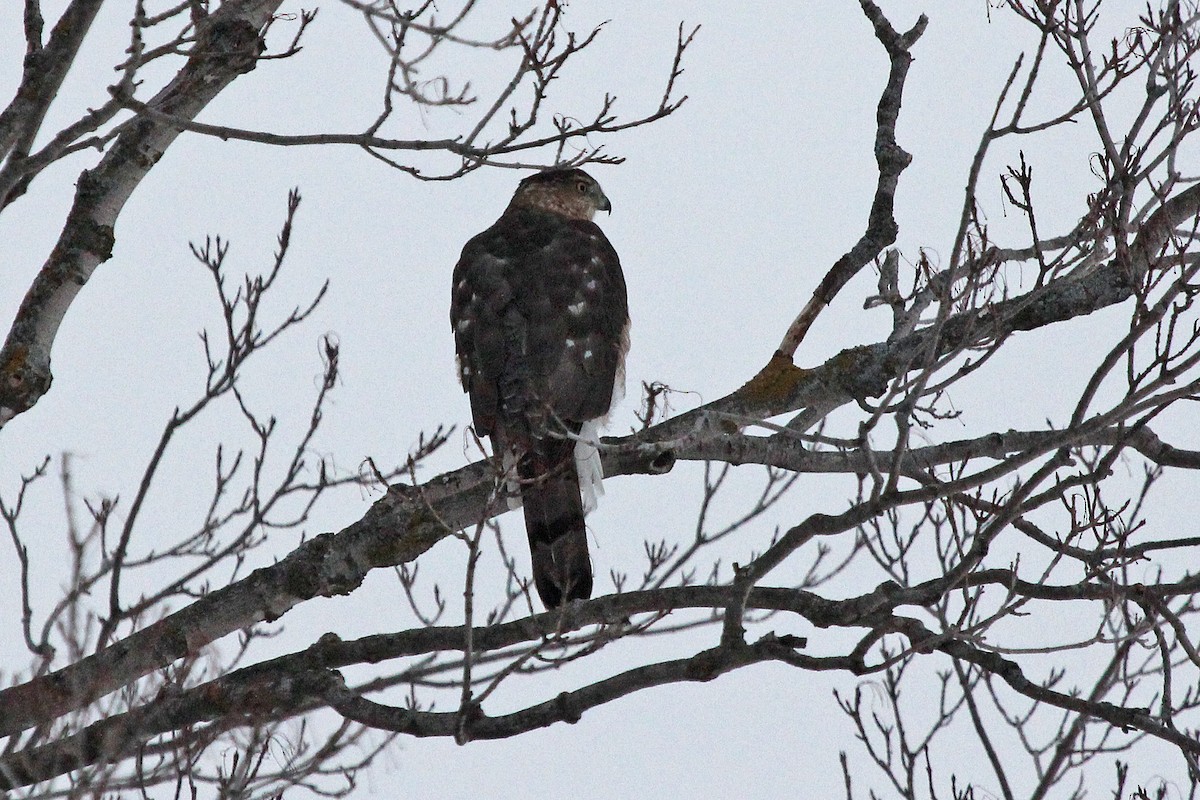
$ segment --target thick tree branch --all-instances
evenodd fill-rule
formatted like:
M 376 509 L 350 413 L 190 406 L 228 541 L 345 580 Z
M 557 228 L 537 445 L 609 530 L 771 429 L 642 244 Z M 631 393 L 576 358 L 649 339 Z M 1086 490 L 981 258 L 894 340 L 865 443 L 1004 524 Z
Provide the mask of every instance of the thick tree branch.
M 126 201 L 180 132 L 177 127 L 152 120 L 136 118 L 126 124 L 98 165 L 80 175 L 73 205 L 56 246 L 26 294 L 0 354 L 0 426 L 33 406 L 49 389 L 52 378 L 50 367 L 51 349 L 59 327 L 74 299 L 98 266 L 111 256 L 116 222 Z M 192 119 L 233 80 L 254 68 L 263 46 L 259 34 L 282 0 L 228 0 L 214 13 L 199 19 L 195 45 L 184 68 L 147 105 L 174 117 Z
M 411 561 L 443 537 L 477 523 L 482 513 L 499 513 L 489 501 L 492 489 L 491 466 L 481 462 L 439 477 L 416 489 L 395 488 L 358 522 L 337 533 L 318 536 L 281 561 L 209 596 L 99 653 L 51 675 L 0 692 L 0 708 L 8 709 L 0 720 L 0 735 L 21 730 L 50 713 L 56 716 L 82 706 L 132 680 L 255 622 L 279 617 L 300 602 L 317 595 L 345 594 L 359 585 L 370 569 Z M 1040 328 L 1128 299 L 1135 289 L 1128 269 L 1112 262 L 1080 279 L 1061 278 L 1044 286 L 1033 295 L 1001 302 L 981 311 L 956 315 L 934 330 L 921 330 L 901 339 L 847 350 L 802 377 L 794 386 L 774 397 L 740 391 L 624 439 L 609 441 L 620 449 L 604 459 L 608 475 L 664 472 L 675 460 L 659 443 L 695 432 L 712 411 L 764 418 L 794 410 L 812 403 L 845 402 L 876 395 L 913 363 L 912 355 L 931 345 L 944 352 L 1008 330 Z M 1191 187 L 1147 220 L 1148 239 L 1200 209 L 1200 187 Z M 1140 251 L 1149 255 L 1156 251 L 1147 243 Z
M 15 162 L 22 160 L 28 155 L 46 114 L 104 0 L 73 0 L 63 13 L 44 46 L 40 41 L 41 22 L 31 28 L 27 25 L 27 48 L 21 82 L 12 100 L 0 115 L 0 161 L 7 172 Z M 6 204 L 7 192 L 0 192 L 0 207 Z
M 853 449 L 837 451 L 808 449 L 799 435 L 788 430 L 765 437 L 723 432 L 717 425 L 693 435 L 663 443 L 663 452 L 680 461 L 719 461 L 735 465 L 756 464 L 781 468 L 800 473 L 869 474 L 873 468 L 887 471 L 902 465 L 906 474 L 916 477 L 939 466 L 951 465 L 978 458 L 1002 459 L 1021 452 L 1046 452 L 1067 445 L 1074 447 L 1129 447 L 1159 466 L 1200 470 L 1200 451 L 1178 449 L 1162 441 L 1147 427 L 1133 429 L 1114 427 L 1066 432 L 1062 430 L 992 432 L 974 439 L 955 440 L 902 451 Z M 649 449 L 640 444 L 617 444 L 628 440 L 611 440 L 615 448 L 631 447 Z
M 892 380 L 920 367 L 919 358 L 924 353 L 950 354 L 1003 338 L 1015 332 L 1040 329 L 1133 299 L 1145 275 L 1160 264 L 1162 253 L 1175 229 L 1200 215 L 1200 184 L 1191 186 L 1168 199 L 1140 228 L 1127 263 L 1114 258 L 1081 276 L 1065 275 L 1027 293 L 949 316 L 943 324 L 921 329 L 897 339 L 846 349 L 815 369 L 788 368 L 786 374 L 769 366 L 737 392 L 673 418 L 647 431 L 647 438 L 662 441 L 684 436 L 707 424 L 705 417 L 713 413 L 746 419 L 765 419 L 811 407 L 827 410 L 883 394 Z
M 435 542 L 498 514 L 495 464 L 479 462 L 415 486 L 395 485 L 354 524 L 307 541 L 278 562 L 213 591 L 144 595 L 120 629 L 111 614 L 95 654 L 0 692 L 0 734 L 14 737 L 0 761 L 0 791 L 89 767 L 138 762 L 149 752 L 197 752 L 226 731 L 256 736 L 287 719 L 327 706 L 362 724 L 415 736 L 500 738 L 579 718 L 589 709 L 667 682 L 702 681 L 762 661 L 884 678 L 899 723 L 899 680 L 910 663 L 955 659 L 961 686 L 944 679 L 937 724 L 927 733 L 877 727 L 888 753 L 871 753 L 882 770 L 912 771 L 933 736 L 966 702 L 987 748 L 986 716 L 997 713 L 1020 734 L 1043 705 L 1062 713 L 1052 767 L 1101 753 L 1118 728 L 1173 743 L 1194 766 L 1200 743 L 1181 727 L 1200 704 L 1188 687 L 1200 657 L 1189 633 L 1200 576 L 1171 556 L 1199 539 L 1140 534 L 1150 517 L 1140 506 L 1163 466 L 1200 469 L 1200 453 L 1167 446 L 1154 432 L 1170 430 L 1164 411 L 1198 396 L 1195 249 L 1200 189 L 1176 170 L 1175 155 L 1153 154 L 1145 123 L 1176 143 L 1197 128 L 1192 97 L 1193 20 L 1147 12 L 1141 29 L 1097 63 L 1082 49 L 1083 104 L 1103 130 L 1103 103 L 1126 69 L 1149 71 L 1146 105 L 1122 142 L 1120 164 L 1094 163 L 1101 184 L 1068 237 L 1044 237 L 1035 223 L 1026 161 L 1005 178 L 1009 204 L 1028 217 L 1030 247 L 992 247 L 975 196 L 986 145 L 972 166 L 963 228 L 947 271 L 918 260 L 909 297 L 899 290 L 897 252 L 881 262 L 880 295 L 893 311 L 893 333 L 884 341 L 848 349 L 813 370 L 797 369 L 792 359 L 813 318 L 896 238 L 895 190 L 908 158 L 893 136 L 912 47 L 926 25 L 923 16 L 909 33 L 898 34 L 870 0 L 860 1 L 892 63 L 875 125 L 878 181 L 865 233 L 828 273 L 765 369 L 736 392 L 654 426 L 604 443 L 607 475 L 666 473 L 677 460 L 716 460 L 722 479 L 706 480 L 694 546 L 647 543 L 644 587 L 512 621 L 522 576 L 500 542 L 511 583 L 493 625 L 469 627 L 475 607 L 465 603 L 468 627 L 435 627 L 438 616 L 419 617 L 431 627 L 346 641 L 327 635 L 307 649 L 240 669 L 257 623 L 278 619 L 310 598 L 350 593 L 376 568 L 412 563 Z M 208 77 L 227 82 L 254 65 L 261 32 L 243 14 L 266 12 L 268 0 L 228 0 L 230 30 L 218 31 L 203 17 L 195 50 L 177 81 L 144 105 L 120 89 L 113 94 L 137 112 L 97 168 L 84 174 L 64 237 L 35 284 L 0 358 L 0 423 L 35 403 L 48 386 L 50 345 L 72 298 L 111 248 L 113 225 L 129 193 L 180 129 L 266 141 L 271 135 L 195 123 L 195 114 L 219 88 L 190 86 Z M 936 395 L 970 374 L 1018 330 L 1056 334 L 1055 324 L 1135 299 L 1129 331 L 1120 331 L 1065 429 L 997 432 L 969 439 L 911 446 L 915 426 L 952 416 Z M 772 498 L 716 535 L 707 514 L 730 464 L 767 464 L 767 498 L 780 473 L 840 473 L 858 481 L 838 513 L 812 513 L 762 541 L 738 541 L 740 563 L 715 565 L 706 585 L 660 586 L 705 580 L 688 571 L 696 552 L 731 531 L 745 530 Z M 493 150 L 474 143 L 511 95 L 511 87 L 465 138 L 413 143 L 375 136 L 395 93 L 424 95 L 412 76 L 428 50 L 401 64 L 396 37 L 385 112 L 363 136 L 286 137 L 272 142 L 449 151 L 476 166 L 499 154 L 566 141 L 587 128 L 560 127 L 558 135 L 520 144 L 563 58 L 591 40 L 552 47 L 558 4 L 548 1 L 536 32 L 517 20 L 506 46 L 522 47 L 534 93 L 534 107 Z M 685 658 L 633 667 L 510 713 L 491 715 L 497 685 L 590 654 L 615 638 L 711 626 L 725 616 L 720 643 Z M 1040 613 L 1047 607 L 1083 607 L 1096 626 L 1028 644 L 988 637 L 994 622 Z M 1085 692 L 1027 654 L 1112 647 L 1110 669 Z M 1034 128 L 1018 124 L 1049 40 L 1086 36 L 1082 2 L 1063 4 L 1067 30 L 1049 22 L 1011 123 L 997 128 L 998 108 L 985 139 Z M 374 692 L 399 685 L 442 686 L 457 680 L 461 706 L 450 713 L 383 705 Z M 751 636 L 770 623 L 844 629 L 827 639 L 834 655 L 809 656 L 795 635 Z M 210 645 L 239 631 L 243 647 L 215 678 L 197 687 L 196 658 Z M 1108 477 L 1130 449 L 1149 461 L 1140 495 Z M 141 623 L 164 597 L 188 596 L 190 605 L 112 644 L 103 636 Z M 337 669 L 411 658 L 352 691 Z M 864 594 L 844 567 L 858 557 L 889 579 Z M 841 430 L 845 414 L 813 433 L 814 423 L 852 402 L 862 408 L 857 434 Z M 1013 297 L 1002 268 L 1037 268 L 1033 288 Z M 1161 124 L 1146 115 L 1172 79 L 1176 94 Z M 135 505 L 108 569 L 122 572 Z M 996 709 L 945 695 L 987 688 Z M 1181 67 L 1150 56 L 1174 35 Z M 881 420 L 896 424 L 895 445 L 875 450 Z M 40 40 L 40 13 L 26 13 L 31 54 Z M 667 109 L 685 40 L 683 30 L 661 110 Z M 607 98 L 591 130 L 614 130 Z M 1020 720 L 1001 704 L 1033 702 Z M 1104 733 L 1100 745 L 1085 736 L 1093 719 Z M 1147 667 L 1130 660 L 1148 642 Z M 1151 196 L 1132 214 L 1133 192 Z M 0 113 L 0 141 L 14 129 Z M 430 39 L 459 40 L 431 26 Z M 1030 753 L 1040 770 L 1047 747 Z M 1157 709 L 1136 707 L 1152 693 Z M 92 585 L 77 581 L 72 601 Z M 987 750 L 1003 784 L 1001 760 Z M 1018 64 L 1004 90 L 1017 87 Z M 771 419 L 797 413 L 785 426 Z
M 48 779 L 102 760 L 131 756 L 157 735 L 237 718 L 245 725 L 290 716 L 327 704 L 361 724 L 416 736 L 461 736 L 459 712 L 432 712 L 382 706 L 349 691 L 333 669 L 462 649 L 467 638 L 461 626 L 424 628 L 345 641 L 329 633 L 306 650 L 244 668 L 187 691 L 157 698 L 143 707 L 98 721 L 71 737 L 0 758 L 0 789 L 7 790 Z M 1030 599 L 1112 601 L 1114 597 L 1194 591 L 1195 586 L 1115 586 L 1097 580 L 1071 585 L 1051 585 L 1020 579 L 1012 569 L 994 569 L 971 573 L 961 584 L 945 577 L 907 588 L 889 582 L 864 595 L 833 601 L 803 590 L 762 587 L 751 589 L 746 608 L 794 613 L 818 628 L 852 627 L 903 632 L 915 650 L 937 650 L 979 666 L 1005 680 L 1021 694 L 1055 706 L 1141 730 L 1200 752 L 1200 745 L 1168 730 L 1141 709 L 1120 707 L 1093 697 L 1085 700 L 1031 682 L 1016 663 L 960 639 L 930 632 L 919 620 L 894 614 L 900 607 L 933 605 L 951 588 L 993 586 Z M 684 681 L 707 681 L 733 669 L 775 659 L 808 670 L 842 670 L 862 675 L 880 668 L 863 660 L 866 654 L 861 645 L 845 656 L 807 656 L 797 651 L 806 641 L 791 635 L 769 635 L 752 644 L 714 648 L 683 659 L 638 667 L 515 712 L 489 718 L 480 708 L 468 724 L 469 739 L 507 738 L 558 722 L 576 722 L 584 712 L 636 691 Z M 627 626 L 631 615 L 723 607 L 733 599 L 739 588 L 730 585 L 676 587 L 608 596 L 507 623 L 479 627 L 471 631 L 472 648 L 481 653 L 535 644 L 590 625 Z

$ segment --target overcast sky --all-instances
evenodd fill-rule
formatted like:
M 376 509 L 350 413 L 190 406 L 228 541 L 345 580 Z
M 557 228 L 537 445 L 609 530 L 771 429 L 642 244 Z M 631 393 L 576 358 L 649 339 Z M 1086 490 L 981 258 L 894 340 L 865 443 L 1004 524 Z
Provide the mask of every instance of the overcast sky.
M 402 459 L 422 431 L 469 422 L 469 406 L 456 381 L 447 311 L 451 270 L 463 243 L 496 219 L 522 173 L 488 169 L 451 183 L 422 184 L 351 148 L 280 149 L 184 134 L 134 195 L 118 223 L 115 256 L 99 268 L 71 310 L 54 346 L 54 389 L 0 434 L 0 491 L 7 496 L 44 453 L 74 452 L 81 495 L 132 498 L 138 476 L 171 409 L 194 398 L 204 373 L 197 331 L 218 321 L 207 274 L 192 260 L 187 244 L 217 234 L 231 241 L 234 270 L 265 270 L 292 186 L 304 195 L 276 311 L 304 301 L 329 277 L 330 294 L 309 323 L 286 339 L 246 378 L 251 397 L 293 431 L 303 425 L 320 376 L 319 338 L 330 331 L 342 346 L 342 380 L 316 447 L 351 472 L 369 455 L 384 464 Z M 679 23 L 702 24 L 678 87 L 690 100 L 669 119 L 605 140 L 624 164 L 590 168 L 613 202 L 613 214 L 599 220 L 625 265 L 633 324 L 628 397 L 611 419 L 615 434 L 632 427 L 640 382 L 661 381 L 677 389 L 676 411 L 725 395 L 759 370 L 825 270 L 861 235 L 874 186 L 874 114 L 888 62 L 856 2 L 841 0 L 747 5 L 685 2 L 593 2 L 571 3 L 565 20 L 578 32 L 610 19 L 597 42 L 553 85 L 552 109 L 586 119 L 607 90 L 619 98 L 616 112 L 630 116 L 652 109 L 662 92 Z M 862 766 L 862 786 L 879 786 L 829 690 L 853 691 L 856 679 L 766 666 L 738 672 L 711 683 L 657 689 L 590 712 L 575 726 L 559 725 L 509 741 L 470 744 L 403 739 L 365 781 L 377 795 L 393 797 L 830 797 L 841 790 L 837 753 L 845 748 Z M 911 260 L 923 246 L 935 262 L 948 253 L 959 216 L 967 168 L 996 96 L 1016 57 L 1037 42 L 1027 29 L 981 0 L 881 1 L 893 24 L 905 30 L 922 11 L 931 19 L 908 79 L 897 140 L 914 158 L 897 191 L 898 247 Z M 376 115 L 385 57 L 358 17 L 327 0 L 296 58 L 263 64 L 224 93 L 199 118 L 210 123 L 291 133 L 361 131 Z M 1007 349 L 992 372 L 1008 378 L 967 387 L 954 397 L 966 430 L 1018 428 L 1056 419 L 1089 368 L 1070 355 L 1082 323 Z M 639 572 L 644 538 L 684 541 L 691 536 L 700 477 L 696 465 L 681 465 L 665 479 L 612 479 L 600 508 L 590 519 L 599 592 L 612 591 L 609 569 Z M 85 153 L 54 168 L 0 222 L 0 310 L 8 321 L 57 237 L 78 173 L 96 158 Z M 381 570 L 351 597 L 307 603 L 284 619 L 298 648 L 330 629 L 345 638 L 414 626 L 393 575 Z M 203 506 L 215 441 L 243 441 L 225 416 L 213 415 L 170 455 L 168 479 L 150 499 L 150 519 L 168 533 Z M 1088 186 L 1090 140 L 1057 135 L 1027 152 L 1043 181 L 1035 190 L 1047 228 L 1076 219 Z M 802 367 L 888 334 L 890 313 L 861 309 L 876 280 L 868 269 L 843 292 L 797 353 Z M 109 3 L 51 117 L 60 121 L 102 101 L 127 35 L 125 3 Z M 61 505 L 51 481 L 34 491 L 31 523 L 41 522 L 32 562 L 36 582 L 54 590 L 61 556 Z M 845 508 L 842 493 L 804 489 L 761 525 L 759 540 L 808 513 Z M 19 3 L 0 7 L 0 88 L 7 97 L 19 76 Z M 605 675 L 602 665 L 532 683 L 497 700 L 496 713 Z M 393 135 L 436 138 L 461 130 L 471 114 L 402 112 Z M 359 518 L 376 496 L 351 490 L 319 509 L 309 534 L 339 529 Z M 421 559 L 422 568 L 459 592 L 464 548 L 445 540 Z M 997 237 L 1022 233 L 1001 207 L 998 159 L 989 163 L 980 196 Z M 447 65 L 452 79 L 470 79 L 481 95 L 501 77 L 495 61 Z M 428 464 L 423 478 L 475 459 L 458 435 Z M 14 650 L 19 632 L 15 592 L 0 593 L 0 640 Z M 682 646 L 625 644 L 627 653 L 685 653 L 716 636 L 711 632 Z M 525 5 L 497 2 L 479 17 L 497 26 Z M 1028 381 L 1044 381 L 1044 406 L 1015 401 Z M 804 635 L 819 653 L 824 632 L 794 627 L 779 631 Z M 515 543 L 524 540 L 518 513 L 502 520 Z M 13 558 L 0 558 L 0 586 L 12 586 Z

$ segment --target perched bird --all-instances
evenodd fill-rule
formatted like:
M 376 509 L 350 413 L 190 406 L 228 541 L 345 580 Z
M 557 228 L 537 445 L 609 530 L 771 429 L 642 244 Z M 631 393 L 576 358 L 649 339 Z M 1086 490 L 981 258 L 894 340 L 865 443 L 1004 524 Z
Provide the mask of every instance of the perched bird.
M 611 211 L 611 204 L 596 181 L 581 169 L 555 168 L 522 179 L 506 209 L 492 226 L 468 241 L 455 268 L 450 312 L 462 385 L 469 397 L 476 434 L 491 436 L 493 451 L 502 459 L 522 498 L 535 585 L 547 609 L 590 596 L 593 582 L 584 518 L 602 489 L 600 460 L 595 444 L 598 426 L 622 394 L 629 324 L 626 288 L 617 253 L 593 219 L 597 210 Z

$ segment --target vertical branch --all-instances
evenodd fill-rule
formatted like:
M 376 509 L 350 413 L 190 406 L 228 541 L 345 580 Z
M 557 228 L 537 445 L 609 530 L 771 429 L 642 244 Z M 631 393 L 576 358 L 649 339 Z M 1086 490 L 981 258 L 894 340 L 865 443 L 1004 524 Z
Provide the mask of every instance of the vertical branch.
M 29 560 L 27 547 L 22 541 L 18 531 L 18 520 L 25 503 L 27 492 L 31 485 L 45 475 L 51 459 L 47 455 L 39 466 L 30 474 L 22 477 L 15 501 L 10 506 L 0 496 L 0 516 L 6 524 L 14 550 L 20 565 L 20 588 L 22 612 L 21 619 L 22 634 L 27 649 L 35 655 L 47 661 L 53 657 L 54 649 L 46 642 L 35 642 L 32 635 L 32 604 L 30 592 Z M 64 461 L 64 482 L 66 467 Z
M 900 174 L 910 164 L 911 156 L 896 143 L 895 129 L 899 114 L 905 81 L 912 59 L 909 51 L 923 33 L 929 20 L 922 14 L 911 29 L 903 34 L 897 32 L 872 0 L 860 0 L 864 13 L 873 25 L 876 37 L 886 50 L 890 61 L 888 80 L 877 107 L 876 120 L 875 154 L 879 176 L 866 230 L 857 243 L 831 267 L 802 311 L 789 327 L 777 349 L 774 359 L 785 359 L 790 363 L 799 345 L 822 309 L 830 304 L 836 295 L 850 279 L 894 242 L 898 233 L 898 226 L 894 217 L 894 202 Z

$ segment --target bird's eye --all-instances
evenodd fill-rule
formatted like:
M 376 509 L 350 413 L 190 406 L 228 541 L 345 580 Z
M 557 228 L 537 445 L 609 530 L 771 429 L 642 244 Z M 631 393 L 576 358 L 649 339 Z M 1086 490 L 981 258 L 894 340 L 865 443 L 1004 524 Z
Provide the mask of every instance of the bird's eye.
M 588 185 L 582 181 L 578 181 L 577 184 L 577 189 L 582 193 L 587 193 L 588 189 Z

